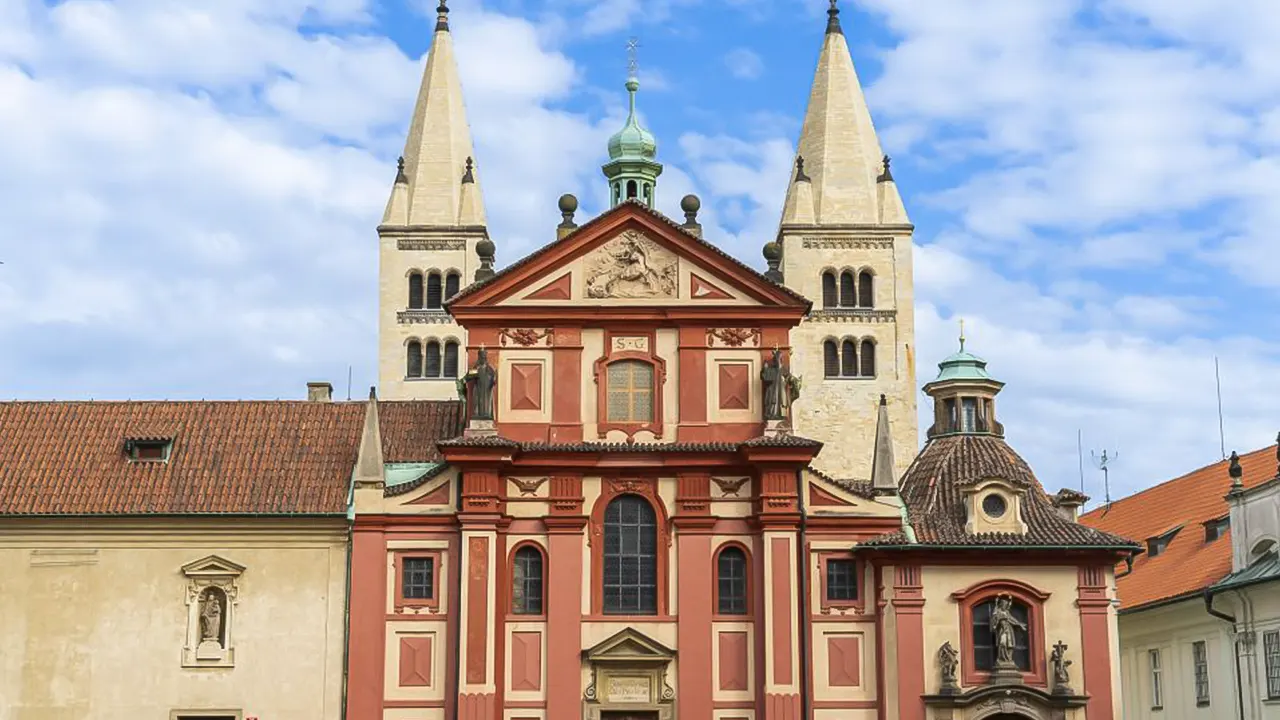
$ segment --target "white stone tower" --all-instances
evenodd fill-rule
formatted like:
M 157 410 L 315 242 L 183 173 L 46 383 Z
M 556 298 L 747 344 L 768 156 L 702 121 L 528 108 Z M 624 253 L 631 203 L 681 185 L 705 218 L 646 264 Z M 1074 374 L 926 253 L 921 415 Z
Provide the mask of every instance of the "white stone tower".
M 788 191 L 776 244 L 765 246 L 772 276 L 814 301 L 810 316 L 792 332 L 792 371 L 802 378 L 802 394 L 793 411 L 794 432 L 826 443 L 815 465 L 828 474 L 842 478 L 871 479 L 880 395 L 886 398 L 897 477 L 918 453 L 915 373 L 911 226 L 881 147 L 841 28 L 836 0 L 831 0 L 828 24 L 799 141 L 797 161 Z
M 434 34 L 404 152 L 378 233 L 380 240 L 379 335 L 379 395 L 385 399 L 456 399 L 456 378 L 466 371 L 466 340 L 463 331 L 441 305 L 464 285 L 492 274 L 494 246 L 488 237 L 483 201 L 448 22 L 448 10 L 445 0 L 441 0 Z

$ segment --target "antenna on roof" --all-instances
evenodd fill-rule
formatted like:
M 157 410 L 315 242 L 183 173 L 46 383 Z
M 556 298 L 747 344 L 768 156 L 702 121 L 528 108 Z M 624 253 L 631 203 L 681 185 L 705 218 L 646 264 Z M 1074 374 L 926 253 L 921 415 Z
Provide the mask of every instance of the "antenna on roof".
M 351 399 L 352 383 L 352 376 L 353 370 L 351 365 L 349 365 L 348 372 L 347 400 L 350 401 Z
M 1111 501 L 1109 486 L 1109 469 L 1111 464 L 1115 462 L 1119 455 L 1118 450 L 1114 452 L 1109 456 L 1107 450 L 1103 448 L 1100 455 L 1091 451 L 1091 455 L 1094 463 L 1103 474 L 1104 478 L 1104 489 L 1105 505 L 1109 508 Z
M 1085 491 L 1085 481 L 1083 465 L 1082 434 L 1082 429 L 1078 429 L 1077 443 L 1079 467 L 1080 491 L 1083 495 Z
M 1220 441 L 1220 450 L 1222 459 L 1226 459 L 1227 455 L 1225 451 L 1225 439 L 1223 415 L 1222 396 L 1218 357 L 1216 355 L 1214 359 L 1218 414 Z

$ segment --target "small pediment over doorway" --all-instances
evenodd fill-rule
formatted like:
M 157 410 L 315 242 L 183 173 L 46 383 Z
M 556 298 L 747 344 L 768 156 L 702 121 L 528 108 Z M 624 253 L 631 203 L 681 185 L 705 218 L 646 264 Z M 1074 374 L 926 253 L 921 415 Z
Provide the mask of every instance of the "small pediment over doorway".
M 632 628 L 626 628 L 583 652 L 591 672 L 590 684 L 583 693 L 583 720 L 673 720 L 675 692 L 668 682 L 668 672 L 676 651 Z

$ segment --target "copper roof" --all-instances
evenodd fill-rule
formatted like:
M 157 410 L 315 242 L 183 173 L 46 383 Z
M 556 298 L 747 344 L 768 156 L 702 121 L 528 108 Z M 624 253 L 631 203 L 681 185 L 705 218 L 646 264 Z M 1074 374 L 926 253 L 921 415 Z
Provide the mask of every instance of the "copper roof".
M 1144 541 L 1180 528 L 1162 552 L 1154 558 L 1143 552 L 1136 558 L 1131 573 L 1118 568 L 1117 588 L 1122 610 L 1127 611 L 1198 593 L 1228 575 L 1232 568 L 1232 542 L 1229 530 L 1215 540 L 1206 542 L 1205 523 L 1228 516 L 1229 507 L 1225 497 L 1230 489 L 1231 479 L 1228 474 L 1228 463 L 1225 459 L 1089 512 L 1081 517 L 1081 522 L 1096 528 Z M 1277 476 L 1277 446 L 1272 446 L 1240 456 L 1245 488 L 1255 487 Z
M 1132 541 L 1075 523 L 1060 515 L 1028 464 L 999 436 L 959 434 L 931 439 L 903 476 L 899 490 L 918 544 L 937 546 L 990 546 L 1032 548 L 1040 547 L 1121 548 L 1137 547 Z M 965 487 L 989 478 L 999 478 L 1025 490 L 1021 513 L 1027 527 L 1027 533 L 970 533 L 966 531 L 966 513 L 962 491 Z M 903 533 L 891 533 L 866 544 L 884 546 L 908 544 Z
M 0 402 L 0 515 L 344 514 L 365 411 L 365 402 L 224 401 L 134 401 L 126 402 Z M 436 441 L 460 432 L 460 413 L 457 402 L 380 402 L 381 431 L 386 462 L 439 461 Z M 142 437 L 172 440 L 168 461 L 131 461 L 125 451 L 125 441 Z

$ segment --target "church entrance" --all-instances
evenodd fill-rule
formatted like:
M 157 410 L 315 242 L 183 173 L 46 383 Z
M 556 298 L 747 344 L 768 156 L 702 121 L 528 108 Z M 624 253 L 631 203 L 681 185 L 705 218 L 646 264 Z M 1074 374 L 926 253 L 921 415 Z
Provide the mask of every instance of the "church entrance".
M 657 711 L 601 711 L 601 720 L 658 720 L 658 715 Z

